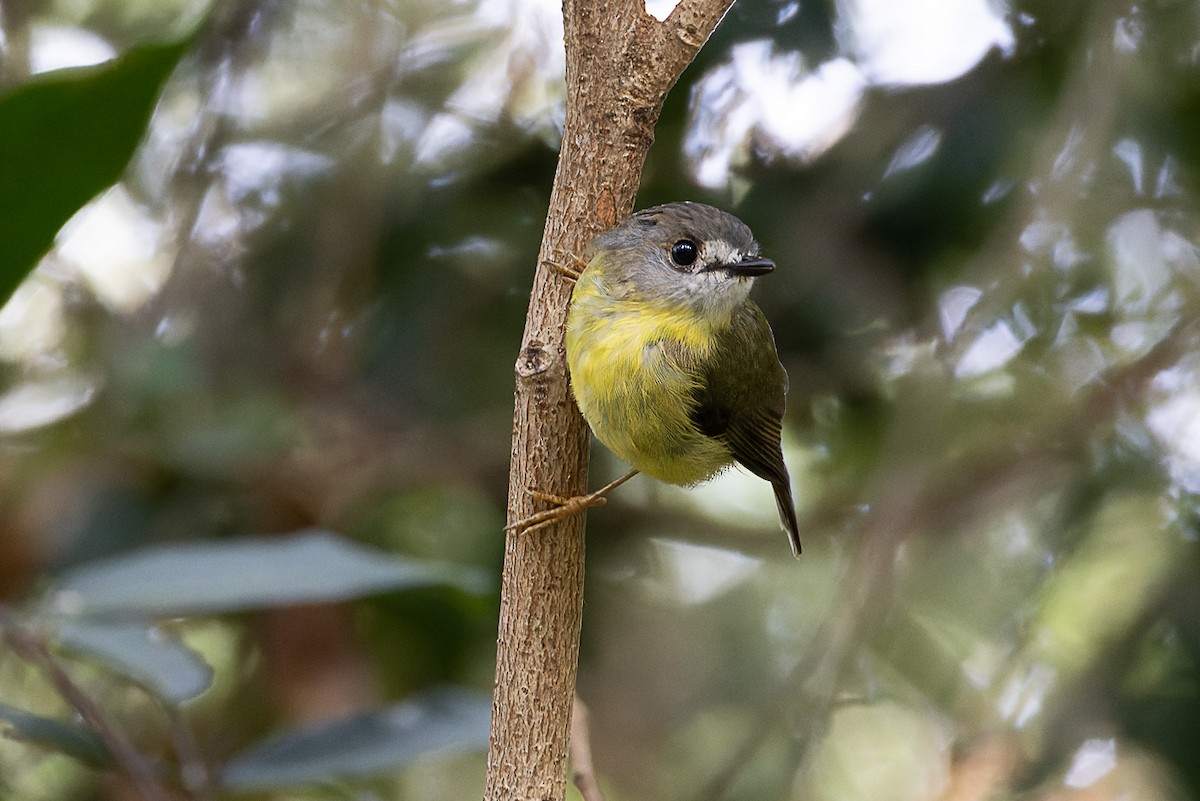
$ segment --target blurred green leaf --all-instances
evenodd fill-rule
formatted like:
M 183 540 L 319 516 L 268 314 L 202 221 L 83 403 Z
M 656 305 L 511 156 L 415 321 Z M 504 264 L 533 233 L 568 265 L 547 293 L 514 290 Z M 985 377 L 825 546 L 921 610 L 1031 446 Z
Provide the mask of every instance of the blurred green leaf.
M 118 180 L 142 137 L 162 85 L 191 43 L 190 37 L 180 42 L 135 48 L 117 60 L 99 67 L 62 70 L 35 80 L 0 97 L 0 254 L 0 304 L 6 300 L 51 245 L 58 230 L 89 199 Z
M 95 767 L 104 767 L 112 764 L 111 756 L 101 740 L 94 732 L 81 726 L 41 716 L 0 703 L 0 731 L 11 738 L 57 751 Z
M 71 620 L 59 626 L 56 633 L 61 644 L 69 649 L 96 658 L 114 671 L 128 677 L 166 701 L 177 703 L 191 699 L 203 692 L 211 685 L 213 672 L 211 667 L 181 642 L 157 628 L 138 624 Z
M 486 747 L 491 709 L 490 699 L 484 694 L 460 690 L 442 689 L 423 693 L 399 705 L 359 715 L 312 730 L 296 732 L 248 750 L 232 760 L 222 773 L 221 782 L 225 788 L 237 791 L 252 791 L 312 784 L 337 779 L 367 778 L 389 772 L 420 758 L 481 750 Z
M 344 600 L 382 592 L 444 584 L 479 593 L 487 586 L 481 572 L 459 566 L 397 557 L 341 539 L 328 532 L 313 530 L 286 536 L 168 546 L 87 564 L 63 575 L 48 599 L 55 612 L 84 615 L 121 614 L 165 617 L 232 612 L 268 606 Z

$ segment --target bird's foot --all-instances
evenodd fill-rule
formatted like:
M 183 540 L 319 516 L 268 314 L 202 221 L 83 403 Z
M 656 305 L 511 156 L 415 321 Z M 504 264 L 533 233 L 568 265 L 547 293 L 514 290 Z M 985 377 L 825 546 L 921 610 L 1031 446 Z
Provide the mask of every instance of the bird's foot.
M 543 263 L 550 268 L 561 275 L 568 281 L 573 284 L 577 282 L 587 264 L 584 260 L 574 254 L 570 254 L 570 264 L 564 264 L 546 259 Z
M 535 499 L 552 504 L 553 508 L 541 511 L 506 526 L 504 530 L 509 533 L 527 533 L 579 513 L 591 507 L 605 504 L 610 492 L 637 474 L 638 470 L 633 470 L 596 491 L 585 495 L 569 497 L 564 497 L 527 487 L 528 494 Z
M 510 533 L 524 533 L 531 532 L 578 513 L 589 507 L 601 505 L 607 502 L 607 498 L 598 493 L 566 498 L 530 488 L 526 490 L 533 498 L 555 505 L 551 508 L 541 511 L 506 526 L 504 530 Z

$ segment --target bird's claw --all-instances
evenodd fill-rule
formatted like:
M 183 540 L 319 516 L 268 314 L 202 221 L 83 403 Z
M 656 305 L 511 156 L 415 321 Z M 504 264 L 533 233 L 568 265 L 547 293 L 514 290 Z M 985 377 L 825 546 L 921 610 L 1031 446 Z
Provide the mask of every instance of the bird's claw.
M 544 264 L 562 276 L 571 283 L 576 283 L 587 265 L 585 261 L 576 255 L 570 254 L 571 264 L 564 264 L 550 260 L 544 260 Z
M 552 504 L 553 508 L 541 511 L 506 526 L 504 530 L 509 533 L 524 533 L 536 530 L 557 521 L 579 513 L 588 508 L 607 503 L 607 499 L 601 491 L 582 496 L 564 497 L 527 487 L 527 493 L 535 499 Z
M 536 530 L 551 523 L 579 513 L 591 507 L 607 504 L 607 494 L 636 475 L 638 471 L 634 469 L 596 491 L 589 494 L 564 498 L 560 496 L 532 488 L 526 488 L 526 492 L 534 499 L 553 504 L 553 508 L 541 511 L 505 526 L 505 533 L 525 533 Z

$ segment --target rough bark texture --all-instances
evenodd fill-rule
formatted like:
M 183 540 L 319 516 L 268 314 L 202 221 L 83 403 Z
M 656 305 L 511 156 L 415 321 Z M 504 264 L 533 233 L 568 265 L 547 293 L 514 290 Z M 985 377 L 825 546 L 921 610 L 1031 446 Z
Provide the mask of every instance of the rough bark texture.
M 521 348 L 516 365 L 516 391 L 508 509 L 510 524 L 537 511 L 526 489 L 533 488 L 564 497 L 586 492 L 589 433 L 569 392 L 562 332 L 571 286 L 545 263 L 571 264 L 590 239 L 631 212 L 644 162 L 665 96 L 728 9 L 733 0 L 685 0 L 661 23 L 645 12 L 644 1 L 605 2 L 564 0 L 567 96 L 565 130 Z M 507 536 L 498 638 L 497 666 L 485 794 L 486 801 L 554 801 L 565 798 L 570 724 L 582 614 L 584 563 L 584 516 L 580 514 L 527 534 L 515 533 Z

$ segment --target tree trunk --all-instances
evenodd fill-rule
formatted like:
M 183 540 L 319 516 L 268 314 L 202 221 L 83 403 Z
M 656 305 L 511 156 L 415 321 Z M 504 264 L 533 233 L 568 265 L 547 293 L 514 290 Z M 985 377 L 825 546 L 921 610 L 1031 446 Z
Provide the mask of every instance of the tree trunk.
M 565 129 L 516 372 L 515 410 L 507 517 L 511 524 L 536 512 L 528 488 L 563 496 L 583 495 L 587 486 L 588 430 L 570 394 L 564 350 L 564 324 L 571 286 L 546 263 L 572 264 L 590 239 L 631 212 L 641 173 L 665 96 L 720 20 L 733 0 L 684 0 L 663 23 L 646 14 L 643 2 L 564 1 L 567 95 Z M 507 535 L 497 649 L 497 664 L 485 794 L 486 801 L 553 801 L 565 798 L 569 737 L 582 614 L 584 562 L 584 517 L 581 513 L 528 533 Z

